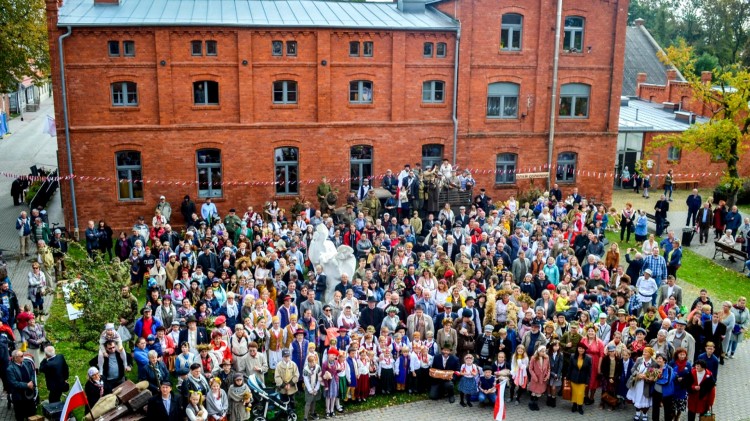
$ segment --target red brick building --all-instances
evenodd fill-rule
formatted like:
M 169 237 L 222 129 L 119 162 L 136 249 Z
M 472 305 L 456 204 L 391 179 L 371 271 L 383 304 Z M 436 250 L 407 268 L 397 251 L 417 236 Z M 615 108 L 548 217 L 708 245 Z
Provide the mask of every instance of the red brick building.
M 222 215 L 231 207 L 258 205 L 273 198 L 287 205 L 298 196 L 312 198 L 320 176 L 328 175 L 342 191 L 359 184 L 348 178 L 381 174 L 419 161 L 429 165 L 447 157 L 462 168 L 475 168 L 477 183 L 496 199 L 528 187 L 528 179 L 516 179 L 514 172 L 544 172 L 548 162 L 551 96 L 557 1 L 551 0 L 524 2 L 477 0 L 444 0 L 426 4 L 407 0 L 401 4 L 252 0 L 186 2 L 177 0 L 48 0 L 47 6 L 54 85 L 59 86 L 64 67 L 79 224 L 104 217 L 115 227 L 130 226 L 137 214 L 151 215 L 160 194 L 167 196 L 177 214 L 182 195 L 214 197 Z M 585 173 L 611 172 L 614 164 L 628 1 L 624 0 L 565 0 L 562 13 L 557 115 L 552 158 L 553 176 L 565 191 L 575 186 L 585 195 L 609 200 L 613 185 Z M 61 174 L 68 174 L 63 106 L 56 106 Z M 67 224 L 73 227 L 69 185 L 62 183 Z M 61 89 L 55 89 L 56 104 L 62 104 Z M 60 64 L 59 42 L 63 45 L 64 66 Z

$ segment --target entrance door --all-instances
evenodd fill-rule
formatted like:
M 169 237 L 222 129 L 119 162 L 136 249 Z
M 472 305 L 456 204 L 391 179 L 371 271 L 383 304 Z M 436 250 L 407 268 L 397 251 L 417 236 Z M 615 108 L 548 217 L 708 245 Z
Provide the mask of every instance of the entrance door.
M 618 155 L 616 171 L 618 175 L 621 175 L 623 170 L 626 166 L 631 175 L 633 174 L 638 156 L 638 152 L 634 151 L 619 151 Z M 617 188 L 622 188 L 622 177 L 618 176 L 614 181 L 614 186 Z

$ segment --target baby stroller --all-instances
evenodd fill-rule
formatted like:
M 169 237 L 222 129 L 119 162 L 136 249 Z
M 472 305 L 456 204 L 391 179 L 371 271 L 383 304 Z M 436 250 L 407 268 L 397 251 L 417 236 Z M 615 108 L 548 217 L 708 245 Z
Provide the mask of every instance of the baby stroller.
M 273 388 L 266 388 L 258 382 L 256 376 L 248 376 L 247 383 L 253 394 L 253 400 L 252 419 L 255 421 L 278 420 L 297 421 L 297 415 L 290 401 L 286 401 L 282 400 L 282 396 Z

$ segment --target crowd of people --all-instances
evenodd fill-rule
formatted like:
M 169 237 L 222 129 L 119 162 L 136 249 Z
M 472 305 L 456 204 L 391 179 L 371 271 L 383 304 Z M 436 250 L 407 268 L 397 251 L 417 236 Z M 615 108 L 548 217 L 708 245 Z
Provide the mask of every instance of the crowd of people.
M 431 399 L 454 401 L 457 388 L 460 406 L 495 404 L 498 383 L 507 386 L 507 401 L 541 411 L 540 397 L 552 411 L 560 397 L 571 402 L 570 410 L 583 414 L 585 407 L 596 403 L 612 411 L 634 406 L 634 420 L 678 419 L 686 411 L 691 421 L 712 409 L 720 366 L 733 357 L 750 323 L 745 297 L 715 306 L 704 289 L 694 302 L 685 301 L 677 279 L 682 247 L 670 230 L 662 241 L 636 227 L 636 245 L 624 251 L 625 266 L 617 243 L 608 244 L 604 232 L 615 227 L 631 238 L 624 216 L 636 213 L 629 206 L 620 213 L 589 202 L 574 189 L 565 198 L 557 185 L 533 202 L 493 201 L 482 188 L 472 201 L 454 210 L 447 202 L 437 214 L 425 212 L 421 170 L 406 168 L 397 177 L 390 173 L 381 182 L 399 200 L 395 207 L 371 199 L 369 179 L 343 214 L 323 214 L 309 203 L 292 215 L 271 202 L 257 213 L 251 205 L 244 213 L 229 208 L 223 218 L 210 198 L 199 207 L 186 195 L 180 206 L 181 221 L 163 195 L 149 224 L 140 216 L 131 231 L 116 236 L 104 221 L 90 221 L 85 234 L 87 251 L 119 259 L 129 266 L 131 284 L 119 291 L 129 310 L 103 328 L 99 352 L 91 359 L 86 390 L 91 405 L 122 383 L 133 368 L 154 394 L 153 415 L 205 420 L 247 420 L 254 396 L 246 390 L 246 379 L 273 384 L 285 401 L 304 407 L 304 419 L 317 419 L 317 401 L 325 400 L 324 417 L 334 417 L 348 403 L 396 393 L 428 393 Z M 353 276 L 330 280 L 322 268 L 311 263 L 308 255 L 314 228 L 323 223 L 333 244 L 351 246 L 358 260 Z M 59 232 L 44 236 L 43 229 L 34 270 L 49 277 L 61 270 Z M 25 321 L 6 282 L 0 289 L 0 300 L 11 308 L 7 324 L 14 327 Z M 33 314 L 22 332 L 30 350 L 47 342 L 33 330 Z M 30 273 L 29 286 L 44 289 L 49 283 Z M 472 189 L 474 181 L 460 181 L 444 188 Z M 43 309 L 29 288 L 29 301 L 38 314 Z M 328 284 L 336 285 L 331 301 L 323 298 Z M 317 191 L 331 192 L 325 179 Z M 172 229 L 172 224 L 186 227 L 181 233 Z M 145 306 L 133 294 L 145 294 Z

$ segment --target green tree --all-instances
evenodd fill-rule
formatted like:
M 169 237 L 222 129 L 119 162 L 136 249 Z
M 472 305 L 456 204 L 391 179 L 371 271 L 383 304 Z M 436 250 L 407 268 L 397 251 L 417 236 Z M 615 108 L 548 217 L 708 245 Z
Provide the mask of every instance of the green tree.
M 717 57 L 710 54 L 704 52 L 701 56 L 696 58 L 695 67 L 695 72 L 696 76 L 700 76 L 703 71 L 710 71 L 712 72 L 719 67 L 719 61 Z
M 81 282 L 73 282 L 70 291 L 68 303 L 83 310 L 83 315 L 79 319 L 69 322 L 69 329 L 59 329 L 58 332 L 64 330 L 70 333 L 70 337 L 66 338 L 55 336 L 55 332 L 51 332 L 57 341 L 73 341 L 83 348 L 91 348 L 98 347 L 99 337 L 106 323 L 116 322 L 124 312 L 126 308 L 126 302 L 120 297 L 120 291 L 122 287 L 129 284 L 128 268 L 126 263 L 120 262 L 117 259 L 113 262 L 107 262 L 97 253 L 93 259 L 86 258 L 86 251 L 80 243 L 73 242 L 69 243 L 69 253 L 65 256 L 66 273 L 72 281 L 80 277 Z
M 22 77 L 28 76 L 40 79 L 48 77 L 50 70 L 50 65 L 44 0 L 0 0 L 0 92 L 6 92 L 13 91 Z
M 741 156 L 748 147 L 750 137 L 750 73 L 746 67 L 735 64 L 714 69 L 713 83 L 704 84 L 696 73 L 696 58 L 692 48 L 682 41 L 677 45 L 667 48 L 661 59 L 677 67 L 685 77 L 695 98 L 708 107 L 710 120 L 705 123 L 696 123 L 683 133 L 658 136 L 652 147 L 657 148 L 669 145 L 673 145 L 684 150 L 702 150 L 715 159 L 722 159 L 726 167 L 720 184 L 728 194 L 728 203 L 730 207 L 736 202 L 737 194 L 741 188 L 744 180 L 740 175 L 738 165 Z

